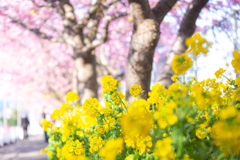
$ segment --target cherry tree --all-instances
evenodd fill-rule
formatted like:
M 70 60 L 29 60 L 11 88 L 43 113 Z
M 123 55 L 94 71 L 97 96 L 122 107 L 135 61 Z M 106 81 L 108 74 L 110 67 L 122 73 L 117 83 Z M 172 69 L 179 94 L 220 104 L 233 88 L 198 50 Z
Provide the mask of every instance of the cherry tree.
M 164 68 L 160 75 L 158 82 L 162 84 L 167 87 L 172 83 L 171 77 L 173 73 L 171 66 L 172 58 L 173 60 L 174 55 L 184 53 L 187 48 L 185 44 L 185 40 L 191 36 L 195 31 L 204 32 L 207 28 L 211 28 L 214 24 L 214 19 L 216 24 L 216 19 L 208 15 L 215 14 L 213 10 L 229 10 L 229 3 L 238 8 L 239 2 L 235 0 L 222 2 L 222 1 L 195 0 L 189 1 L 175 1 L 174 6 L 161 4 L 164 9 L 170 7 L 170 12 L 166 15 L 161 13 L 160 16 L 156 16 L 154 10 L 158 6 L 154 6 L 142 5 L 149 3 L 146 1 L 139 1 L 137 2 L 129 0 L 130 5 L 131 7 L 131 3 L 136 6 L 140 11 L 136 12 L 137 9 L 131 11 L 131 15 L 135 18 L 133 32 L 131 43 L 131 47 L 129 53 L 128 58 L 127 79 L 129 74 L 130 75 L 127 81 L 127 89 L 131 87 L 134 84 L 138 84 L 142 86 L 146 92 L 142 93 L 142 97 L 146 98 L 149 90 L 149 83 L 151 75 L 152 63 L 151 63 L 155 48 L 154 40 L 158 41 L 158 36 L 155 38 L 151 32 L 151 31 L 159 36 L 159 31 L 152 27 L 149 32 L 139 32 L 143 28 L 146 30 L 147 27 L 142 27 L 146 24 L 138 23 L 136 22 L 140 21 L 149 20 L 149 15 L 153 14 L 155 19 L 164 16 L 166 17 L 160 25 L 161 27 L 161 33 L 160 40 L 158 44 L 163 44 L 164 47 L 169 49 L 165 50 L 165 51 L 169 52 Z M 204 23 L 199 26 L 196 26 L 196 20 L 198 19 L 202 20 Z M 147 47 L 143 47 L 137 51 L 135 46 L 149 46 Z M 225 20 L 225 15 L 217 15 Z M 152 34 L 151 35 L 149 39 L 146 33 Z M 130 97 L 129 90 L 127 92 L 128 98 Z M 163 9 L 159 9 L 160 14 L 163 10 Z M 165 2 L 161 0 L 158 4 Z M 135 14 L 139 16 L 134 17 L 134 13 Z M 149 23 L 148 24 L 150 26 L 154 26 Z M 136 14 L 137 13 L 145 13 L 143 14 Z M 141 15 L 145 15 L 141 17 Z M 157 46 L 157 50 L 159 49 Z
M 63 47 L 54 48 L 56 52 L 68 52 L 70 49 L 70 54 L 66 57 L 70 57 L 74 60 L 72 76 L 70 79 L 73 85 L 73 91 L 77 92 L 81 98 L 81 102 L 90 97 L 97 97 L 97 92 L 98 86 L 97 81 L 95 48 L 99 46 L 108 40 L 108 29 L 111 21 L 127 15 L 126 9 L 124 1 L 115 0 L 109 1 L 94 0 L 90 1 L 62 0 L 26 0 L 22 1 L 19 0 L 15 1 L 1 1 L 1 6 L 0 15 L 5 29 L 2 30 L 5 35 L 11 34 L 10 30 L 18 31 L 20 36 L 12 39 L 20 43 L 24 43 L 23 37 L 28 36 L 32 38 L 31 41 L 45 41 L 41 43 L 49 43 L 44 46 L 47 48 L 52 45 L 57 45 L 56 43 L 63 45 L 67 45 L 66 50 L 62 50 Z M 69 74 L 67 74 L 65 78 L 69 80 Z M 61 82 L 55 82 L 62 86 Z M 57 60 L 61 55 L 55 57 Z M 121 9 L 115 10 L 116 7 Z M 38 55 L 36 52 L 36 58 Z

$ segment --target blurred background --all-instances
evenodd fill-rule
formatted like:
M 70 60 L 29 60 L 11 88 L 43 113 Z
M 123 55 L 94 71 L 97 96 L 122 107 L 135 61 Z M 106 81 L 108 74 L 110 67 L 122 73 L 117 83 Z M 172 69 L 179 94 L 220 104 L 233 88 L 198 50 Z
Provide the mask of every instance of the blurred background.
M 52 113 L 54 109 L 58 108 L 64 103 L 67 92 L 76 91 L 80 97 L 80 104 L 87 98 L 96 96 L 102 102 L 100 80 L 102 76 L 109 74 L 121 81 L 121 90 L 124 92 L 128 90 L 127 66 L 131 61 L 129 56 L 132 47 L 131 38 L 137 18 L 130 13 L 129 4 L 127 0 L 33 0 L 0 0 L 0 146 L 19 140 L 23 140 L 25 135 L 24 124 L 27 117 L 27 131 L 29 136 L 39 135 L 43 133 L 40 121 L 43 117 Z M 202 54 L 195 57 L 193 67 L 186 73 L 186 80 L 194 76 L 200 81 L 209 78 L 214 78 L 214 72 L 221 67 L 227 70 L 226 76 L 233 79 L 237 76 L 231 64 L 233 57 L 232 52 L 239 49 L 240 15 L 240 0 L 209 0 L 205 6 L 198 6 L 200 10 L 196 20 L 194 32 L 199 34 L 213 44 L 206 55 Z M 156 45 L 153 58 L 153 63 L 149 64 L 151 73 L 148 88 L 157 83 L 175 42 L 179 36 L 180 30 L 184 17 L 197 0 L 178 0 L 160 23 L 159 30 L 161 32 L 159 41 Z M 157 0 L 149 0 L 149 7 L 153 8 L 161 1 Z M 194 60 L 194 54 L 190 55 Z

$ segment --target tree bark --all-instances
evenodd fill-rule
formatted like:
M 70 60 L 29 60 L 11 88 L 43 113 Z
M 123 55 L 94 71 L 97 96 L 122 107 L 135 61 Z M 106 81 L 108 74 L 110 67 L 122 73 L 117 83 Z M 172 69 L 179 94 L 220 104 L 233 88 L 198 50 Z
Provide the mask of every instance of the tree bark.
M 83 25 L 83 24 L 79 25 L 79 24 L 74 13 L 74 9 L 69 0 L 60 0 L 60 8 L 57 8 L 58 13 L 60 14 L 63 20 L 64 24 L 64 30 L 65 40 L 73 49 L 74 54 L 73 57 L 74 61 L 73 80 L 73 91 L 77 92 L 80 98 L 80 103 L 83 104 L 86 99 L 91 97 L 92 98 L 98 98 L 98 89 L 97 76 L 96 65 L 95 48 L 107 41 L 108 33 L 108 28 L 111 21 L 120 17 L 127 15 L 126 13 L 117 14 L 109 16 L 110 15 L 105 15 L 106 19 L 103 25 L 103 33 L 100 33 L 99 28 L 99 22 L 104 16 L 100 1 L 92 0 L 91 2 L 91 6 L 88 12 L 88 20 L 87 24 Z M 87 29 L 87 33 L 84 33 L 84 29 Z
M 196 26 L 195 24 L 198 17 L 203 7 L 207 4 L 208 0 L 193 0 L 189 5 L 187 10 L 180 25 L 180 28 L 178 32 L 177 36 L 170 52 L 167 58 L 166 63 L 162 72 L 157 82 L 168 88 L 173 82 L 171 79 L 171 78 L 174 74 L 174 72 L 172 70 L 172 61 L 175 56 L 175 55 L 179 55 L 184 53 L 187 48 L 185 42 L 187 38 L 191 37 L 195 30 Z
M 151 73 L 152 69 L 153 57 L 155 50 L 157 44 L 160 36 L 160 32 L 159 27 L 165 15 L 166 15 L 176 2 L 178 0 L 163 0 L 159 1 L 157 5 L 152 9 L 151 9 L 147 0 L 129 0 L 130 12 L 133 17 L 133 33 L 131 39 L 131 44 L 127 59 L 126 76 L 126 98 L 130 103 L 133 99 L 130 94 L 130 87 L 136 84 L 140 85 L 144 91 L 141 95 L 142 98 L 147 99 L 150 88 Z
M 87 54 L 76 57 L 74 61 L 73 81 L 73 91 L 77 93 L 79 93 L 78 94 L 80 98 L 80 103 L 83 104 L 86 99 L 91 97 L 93 98 L 97 98 L 98 96 L 97 92 L 98 88 L 97 79 L 96 65 L 96 61 L 95 54 L 93 54 L 90 50 Z

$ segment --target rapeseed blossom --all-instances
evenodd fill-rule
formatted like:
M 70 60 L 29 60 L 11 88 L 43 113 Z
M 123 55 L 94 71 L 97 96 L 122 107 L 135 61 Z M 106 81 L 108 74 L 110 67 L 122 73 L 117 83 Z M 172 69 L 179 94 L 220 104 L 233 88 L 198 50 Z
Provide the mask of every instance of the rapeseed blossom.
M 178 75 L 173 75 L 171 78 L 172 81 L 178 81 L 179 79 Z
M 71 91 L 67 93 L 66 101 L 69 102 L 69 101 L 73 102 L 77 100 L 79 100 L 79 98 L 77 94 L 77 93 Z
M 121 119 L 121 125 L 123 130 L 123 134 L 128 137 L 142 136 L 144 137 L 148 135 L 151 127 L 153 123 L 153 119 L 151 114 L 149 110 L 149 105 L 147 101 L 140 99 L 136 101 L 135 101 L 129 105 L 128 111 L 125 113 Z
M 186 54 L 185 53 L 180 55 L 175 55 L 175 56 L 172 62 L 172 69 L 175 73 L 179 75 L 180 74 L 185 74 L 186 71 L 191 67 L 193 62 L 192 61 L 190 57 Z
M 223 76 L 223 72 L 224 74 L 226 70 L 222 68 L 219 69 L 219 70 L 215 72 L 215 75 L 217 79 L 222 77 Z
M 95 134 L 94 134 L 89 137 L 90 147 L 89 151 L 92 153 L 97 151 L 104 146 L 102 145 L 105 144 L 105 141 L 100 137 Z
M 228 106 L 220 112 L 220 120 L 215 123 L 212 128 L 212 136 L 214 139 L 214 144 L 220 147 L 223 151 L 226 156 L 230 154 L 238 155 L 240 152 L 240 111 L 239 111 L 233 106 Z
M 216 78 L 204 80 L 199 82 L 193 77 L 191 81 L 187 83 L 181 83 L 178 77 L 179 74 L 184 74 L 192 65 L 192 60 L 185 54 L 175 56 L 172 65 L 172 69 L 177 74 L 172 77 L 172 81 L 178 81 L 170 85 L 168 89 L 159 84 L 154 85 L 147 100 L 141 99 L 140 94 L 144 91 L 137 84 L 130 88 L 130 92 L 133 96 L 139 98 L 128 105 L 124 98 L 124 94 L 117 88 L 122 84 L 108 75 L 101 78 L 101 83 L 103 87 L 103 95 L 105 103 L 102 106 L 96 98 L 90 98 L 86 100 L 82 106 L 77 106 L 74 102 L 80 100 L 75 92 L 69 92 L 66 98 L 66 102 L 52 113 L 53 120 L 61 121 L 61 126 L 56 126 L 45 119 L 40 122 L 46 132 L 48 130 L 49 140 L 48 147 L 40 151 L 46 153 L 49 159 L 72 160 L 78 159 L 83 160 L 91 159 L 108 160 L 157 159 L 162 160 L 181 159 L 185 160 L 202 159 L 221 159 L 224 154 L 224 159 L 238 160 L 240 155 L 240 80 L 240 76 L 236 79 L 228 79 L 227 83 L 217 80 L 227 76 L 223 76 L 225 70 L 221 68 L 215 72 Z M 195 34 L 185 42 L 189 47 L 186 53 L 192 53 L 196 56 L 201 53 L 206 54 L 211 44 L 204 39 L 200 34 Z M 240 71 L 239 65 L 240 55 L 239 51 L 234 51 L 232 64 L 236 72 Z
M 121 83 L 116 80 L 111 77 L 113 76 L 107 75 L 101 78 L 101 83 L 104 88 L 103 87 L 103 92 L 111 93 L 112 92 L 117 90 L 120 85 L 121 87 Z
M 121 103 L 121 99 L 124 99 L 125 96 L 123 95 L 121 91 L 117 91 L 115 92 L 111 95 L 111 99 L 115 104 L 119 105 Z
M 200 55 L 198 54 L 202 53 L 206 55 L 207 54 L 209 50 L 208 51 L 209 47 L 213 44 L 210 42 L 209 42 L 205 39 L 198 33 L 195 34 L 186 40 L 186 44 L 188 47 L 187 53 L 191 53 L 196 55 Z
M 234 58 L 231 63 L 233 67 L 234 69 L 235 67 L 235 72 L 240 73 L 240 52 L 236 50 L 234 51 L 233 52 L 233 56 Z
M 175 153 L 172 148 L 171 143 L 172 145 L 172 141 L 171 138 L 167 137 L 167 138 L 162 139 L 164 140 L 158 140 L 155 145 L 154 153 L 158 158 L 162 160 L 162 159 L 167 160 L 171 160 L 175 159 Z
M 42 119 L 40 123 L 43 127 L 44 131 L 47 131 L 49 127 L 53 126 L 52 125 L 51 121 L 46 120 L 46 118 Z
M 140 86 L 136 84 L 135 84 L 131 87 L 130 88 L 130 94 L 134 97 L 138 97 L 142 92 L 143 94 L 143 91 L 141 87 L 142 86 Z
M 99 156 L 104 158 L 104 160 L 115 160 L 117 154 L 122 152 L 124 146 L 124 142 L 122 138 L 118 138 L 116 139 L 109 139 L 106 143 L 104 147 L 100 150 L 99 155 Z
M 167 90 L 160 84 L 154 84 L 147 100 L 142 99 L 138 99 L 129 104 L 128 108 L 124 108 L 127 104 L 122 93 L 117 88 L 118 82 L 107 76 L 106 80 L 110 83 L 105 83 L 105 88 L 108 88 L 104 92 L 105 105 L 102 106 L 96 98 L 90 98 L 86 100 L 82 106 L 74 106 L 74 103 L 64 103 L 60 108 L 55 110 L 52 114 L 52 119 L 61 121 L 61 126 L 55 126 L 44 118 L 41 123 L 50 136 L 49 146 L 44 151 L 50 159 L 72 160 L 79 159 L 121 160 L 140 159 L 158 159 L 165 160 L 178 159 L 191 160 L 196 157 L 199 158 L 201 150 L 201 158 L 206 159 L 216 158 L 223 153 L 227 157 L 232 157 L 237 160 L 240 153 L 240 143 L 239 139 L 240 135 L 240 115 L 239 111 L 240 105 L 239 101 L 240 93 L 240 77 L 235 80 L 231 79 L 225 84 L 215 79 L 209 79 L 199 82 L 192 80 L 188 83 L 174 82 Z M 218 77 L 223 74 L 224 70 L 220 69 L 217 73 Z M 212 147 L 213 152 L 208 152 L 209 148 L 208 146 Z

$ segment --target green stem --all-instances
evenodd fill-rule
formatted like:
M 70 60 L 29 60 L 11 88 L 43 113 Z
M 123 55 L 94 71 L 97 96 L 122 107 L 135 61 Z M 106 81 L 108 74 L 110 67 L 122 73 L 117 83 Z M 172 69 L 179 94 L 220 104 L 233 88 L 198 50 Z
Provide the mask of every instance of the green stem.
M 116 93 L 118 96 L 121 102 L 121 104 L 122 102 L 126 110 L 127 108 L 122 100 L 116 90 Z
M 184 72 L 183 78 L 183 82 L 185 85 L 185 74 Z
M 227 78 L 228 81 L 232 82 L 229 78 L 224 75 L 222 76 L 226 78 Z

